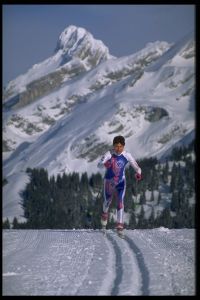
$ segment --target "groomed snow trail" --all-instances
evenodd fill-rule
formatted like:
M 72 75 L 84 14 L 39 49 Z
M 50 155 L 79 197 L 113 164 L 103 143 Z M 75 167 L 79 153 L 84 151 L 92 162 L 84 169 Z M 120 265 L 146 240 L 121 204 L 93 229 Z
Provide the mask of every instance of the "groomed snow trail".
M 195 231 L 191 229 L 177 229 L 171 230 L 164 228 L 158 228 L 149 230 L 125 230 L 126 235 L 125 239 L 121 239 L 113 230 L 108 230 L 105 237 L 100 230 L 3 230 L 3 295 L 195 295 Z

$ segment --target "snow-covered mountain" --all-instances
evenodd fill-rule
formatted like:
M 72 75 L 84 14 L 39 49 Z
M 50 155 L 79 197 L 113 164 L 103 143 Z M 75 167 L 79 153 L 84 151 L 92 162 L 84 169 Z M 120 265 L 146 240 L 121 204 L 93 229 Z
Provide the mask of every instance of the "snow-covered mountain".
M 58 40 L 54 55 L 42 62 L 35 65 L 24 74 L 11 81 L 6 88 L 4 96 L 4 101 L 10 100 L 10 104 L 14 101 L 14 97 L 17 96 L 16 102 L 25 102 L 19 105 L 25 105 L 51 91 L 56 87 L 60 87 L 61 83 L 94 67 L 103 61 L 112 58 L 107 47 L 99 40 L 95 40 L 92 35 L 83 28 L 77 27 L 72 25 L 66 28 L 61 34 Z M 32 96 L 31 90 L 35 94 Z
M 48 169 L 50 175 L 65 172 L 86 172 L 90 174 L 97 171 L 97 161 L 100 155 L 111 146 L 113 137 L 120 134 L 125 136 L 127 150 L 131 152 L 136 159 L 156 155 L 161 158 L 177 143 L 186 143 L 193 139 L 195 130 L 194 113 L 195 75 L 195 47 L 193 33 L 188 35 L 174 45 L 158 41 L 148 44 L 138 52 L 128 56 L 117 58 L 112 56 L 106 46 L 100 41 L 95 40 L 85 29 L 70 26 L 61 33 L 54 55 L 46 60 L 34 66 L 25 74 L 10 82 L 5 91 L 4 98 L 3 128 L 4 164 L 4 176 L 9 182 L 4 188 L 4 215 L 9 216 L 10 206 L 16 207 L 15 215 L 22 214 L 18 204 L 19 198 L 16 193 L 24 187 L 27 177 L 25 171 L 27 167 L 43 167 Z

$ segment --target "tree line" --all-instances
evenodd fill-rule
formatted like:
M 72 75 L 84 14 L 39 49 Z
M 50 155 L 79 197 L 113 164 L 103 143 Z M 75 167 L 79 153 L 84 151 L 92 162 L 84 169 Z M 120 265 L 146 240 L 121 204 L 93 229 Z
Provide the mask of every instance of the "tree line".
M 135 171 L 130 167 L 126 169 L 126 181 L 127 187 L 124 202 L 124 209 L 130 218 L 125 225 L 126 229 L 145 228 L 153 228 L 163 226 L 169 228 L 195 228 L 195 184 L 194 167 L 195 163 L 194 154 L 194 141 L 187 147 L 175 148 L 167 159 L 162 163 L 152 157 L 138 160 L 138 163 L 141 167 L 143 174 L 143 180 L 137 183 L 134 178 Z M 57 229 L 90 228 L 97 229 L 101 228 L 100 219 L 102 211 L 103 195 L 103 179 L 100 173 L 92 174 L 89 178 L 87 173 L 79 174 L 75 172 L 68 174 L 58 174 L 56 178 L 53 174 L 50 178 L 46 169 L 33 169 L 29 168 L 25 171 L 28 173 L 30 180 L 25 189 L 20 194 L 22 199 L 21 204 L 27 221 L 22 223 L 18 222 L 17 218 L 13 218 L 12 228 L 42 229 L 48 228 Z M 110 217 L 108 227 L 115 228 L 116 202 L 114 198 L 110 208 Z M 3 223 L 3 228 L 11 228 L 10 222 L 7 218 Z M 145 212 L 147 207 L 151 208 L 151 214 L 147 217 Z M 150 194 L 150 198 L 146 196 Z

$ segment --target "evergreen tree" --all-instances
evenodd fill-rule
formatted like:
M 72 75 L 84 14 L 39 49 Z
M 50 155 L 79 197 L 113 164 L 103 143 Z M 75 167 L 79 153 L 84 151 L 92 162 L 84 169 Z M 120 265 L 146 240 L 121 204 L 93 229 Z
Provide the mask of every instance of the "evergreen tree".
M 98 197 L 94 203 L 93 217 L 92 224 L 92 228 L 95 229 L 100 229 L 101 227 L 101 220 L 100 222 L 102 213 L 103 199 L 103 195 L 99 196 L 101 197 Z
M 89 184 L 93 189 L 93 190 L 98 192 L 98 191 L 102 189 L 103 180 L 101 174 L 99 173 L 95 174 L 92 174 L 92 175 L 89 180 Z
M 145 214 L 143 205 L 141 205 L 141 211 L 138 219 L 137 228 L 140 229 L 146 229 L 148 226 L 147 219 L 145 218 Z
M 8 182 L 6 178 L 3 178 L 3 186 L 7 184 Z
M 171 192 L 175 191 L 177 189 L 178 183 L 178 174 L 177 167 L 174 161 L 172 168 L 171 175 L 171 179 L 170 186 Z
M 127 187 L 124 199 L 124 208 L 126 212 L 130 209 L 134 208 L 133 207 L 134 202 L 132 196 L 132 190 L 131 186 L 128 186 L 128 189 Z
M 179 201 L 180 199 L 178 193 L 178 191 L 174 191 L 172 194 L 171 202 L 170 207 L 172 211 L 177 212 L 179 209 L 180 205 Z
M 170 209 L 167 207 L 163 210 L 162 215 L 162 216 L 160 220 L 162 220 L 161 226 L 171 229 L 169 228 L 173 228 L 173 222 L 172 218 L 170 214 Z
M 10 223 L 8 218 L 6 218 L 6 219 L 3 223 L 3 229 L 10 229 Z
M 135 229 L 137 225 L 135 214 L 133 210 L 131 210 L 130 213 L 129 228 L 130 229 Z
M 157 216 L 154 217 L 154 228 L 160 228 L 158 227 L 163 226 L 162 223 L 162 213 L 159 212 L 161 211 L 157 211 Z
M 195 215 L 196 211 L 195 209 L 195 205 L 191 205 L 193 206 L 189 206 L 188 209 L 188 228 L 195 228 L 195 221 L 196 217 Z
M 157 204 L 159 205 L 160 204 L 162 199 L 160 191 L 159 191 Z
M 141 196 L 140 197 L 140 204 L 143 205 L 141 204 L 146 204 L 146 198 L 145 191 L 143 191 Z
M 154 193 L 152 189 L 151 194 L 151 196 L 150 201 L 153 202 L 154 200 Z
M 168 182 L 169 166 L 168 161 L 166 161 L 165 167 L 163 169 L 163 176 L 162 177 L 164 184 L 167 184 Z
M 13 222 L 12 226 L 13 224 L 12 228 L 15 229 L 19 229 L 20 227 L 18 221 L 16 217 L 14 217 Z
M 152 206 L 151 214 L 148 220 L 148 224 L 147 228 L 151 228 L 149 229 L 154 228 L 154 207 Z
M 180 190 L 184 188 L 184 181 L 183 174 L 180 163 L 178 163 L 177 178 L 177 189 Z
M 160 175 L 158 171 L 158 169 L 157 171 L 155 167 L 154 166 L 153 173 L 153 177 L 152 186 L 151 190 L 154 191 L 152 190 L 157 190 L 159 186 L 159 179 Z

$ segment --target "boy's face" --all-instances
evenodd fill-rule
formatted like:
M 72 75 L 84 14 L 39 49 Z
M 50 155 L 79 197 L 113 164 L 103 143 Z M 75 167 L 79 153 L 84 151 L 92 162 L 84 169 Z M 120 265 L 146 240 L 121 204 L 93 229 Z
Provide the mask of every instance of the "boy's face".
M 118 155 L 122 153 L 124 149 L 124 145 L 120 144 L 122 143 L 118 143 L 113 145 L 115 151 Z

